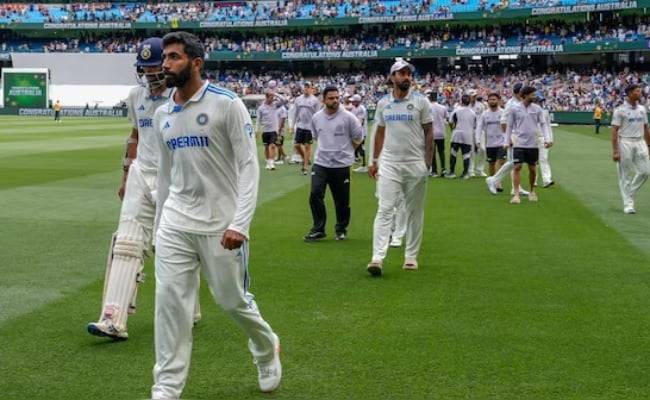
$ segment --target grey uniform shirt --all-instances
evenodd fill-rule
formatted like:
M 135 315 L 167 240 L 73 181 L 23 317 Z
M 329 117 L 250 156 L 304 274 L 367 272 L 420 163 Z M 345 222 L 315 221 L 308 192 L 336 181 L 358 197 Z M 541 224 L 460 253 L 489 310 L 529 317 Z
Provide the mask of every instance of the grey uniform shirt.
M 478 118 L 476 132 L 476 139 L 477 143 L 481 141 L 484 132 L 486 135 L 486 141 L 485 146 L 489 148 L 498 147 L 503 147 L 505 144 L 505 136 L 500 125 L 503 112 L 502 108 L 497 108 L 495 112 L 489 109 L 483 112 Z
M 446 107 L 434 101 L 431 105 L 431 111 L 433 122 L 433 133 L 434 139 L 444 139 L 445 135 L 446 123 L 448 119 L 449 115 Z
M 544 142 L 550 142 L 542 108 L 536 104 L 530 104 L 527 108 L 523 102 L 512 106 L 507 116 L 507 126 L 506 137 L 507 143 L 512 142 L 514 147 L 523 148 L 538 148 L 537 139 L 538 133 L 541 132 L 544 137 Z
M 634 108 L 627 100 L 625 103 L 614 110 L 611 125 L 619 127 L 618 136 L 622 138 L 644 138 L 644 125 L 648 124 L 647 112 L 645 106 L 638 104 Z
M 462 106 L 453 111 L 450 117 L 450 122 L 455 123 L 455 127 L 452 133 L 452 137 L 451 142 L 454 143 L 468 144 L 470 145 L 474 144 L 474 134 L 476 126 L 476 115 L 474 111 L 468 107 Z
M 361 141 L 363 138 L 363 133 L 361 125 L 356 116 L 339 105 L 338 111 L 333 114 L 327 114 L 324 109 L 317 112 L 312 118 L 312 122 L 310 127 L 313 137 L 318 143 L 313 164 L 328 168 L 341 168 L 351 166 L 354 162 L 354 146 L 352 141 Z
M 257 110 L 257 125 L 261 128 L 263 132 L 278 132 L 279 126 L 279 117 L 278 106 L 276 102 L 273 102 L 270 104 L 263 102 Z
M 295 127 L 299 129 L 311 130 L 311 123 L 313 115 L 320 110 L 321 106 L 319 99 L 315 96 L 311 95 L 309 96 L 301 95 L 295 99 L 294 103 L 295 111 Z
M 359 121 L 362 127 L 363 137 L 365 138 L 366 134 L 367 116 L 367 112 L 366 108 L 362 105 L 357 106 L 359 107 L 353 107 L 351 111 L 357 118 Z

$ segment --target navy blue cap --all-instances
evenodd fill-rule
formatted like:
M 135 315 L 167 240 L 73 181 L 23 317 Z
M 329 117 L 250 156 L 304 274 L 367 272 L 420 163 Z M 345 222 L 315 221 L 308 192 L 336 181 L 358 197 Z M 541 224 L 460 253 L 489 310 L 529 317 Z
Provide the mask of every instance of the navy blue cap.
M 158 66 L 162 64 L 162 39 L 157 37 L 153 37 L 145 40 L 138 45 L 137 50 L 137 61 L 135 65 L 138 67 L 153 67 Z

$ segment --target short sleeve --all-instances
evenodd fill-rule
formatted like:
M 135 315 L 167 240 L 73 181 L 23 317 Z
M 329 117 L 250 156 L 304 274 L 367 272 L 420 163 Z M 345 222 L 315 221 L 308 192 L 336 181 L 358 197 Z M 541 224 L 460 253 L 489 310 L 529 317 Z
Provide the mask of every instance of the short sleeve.
M 622 118 L 621 114 L 620 109 L 617 108 L 614 112 L 612 117 L 611 124 L 613 126 L 615 126 L 620 127 L 622 122 Z M 647 114 L 646 116 L 646 121 L 647 119 Z
M 379 126 L 385 127 L 384 113 L 384 109 L 385 103 L 386 102 L 380 101 L 377 106 L 377 108 L 375 112 L 375 117 L 376 125 Z
M 421 111 L 420 122 L 422 125 L 430 123 L 433 121 L 430 103 L 429 103 L 427 99 L 422 96 L 420 101 L 421 105 Z

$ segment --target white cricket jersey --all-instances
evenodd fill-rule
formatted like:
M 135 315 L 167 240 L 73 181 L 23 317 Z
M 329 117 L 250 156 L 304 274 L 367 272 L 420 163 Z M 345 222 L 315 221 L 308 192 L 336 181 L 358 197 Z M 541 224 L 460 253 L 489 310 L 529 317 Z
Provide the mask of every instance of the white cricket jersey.
M 485 147 L 491 148 L 494 147 L 503 147 L 505 144 L 505 136 L 500 125 L 503 112 L 502 108 L 497 108 L 495 112 L 488 108 L 488 109 L 481 114 L 478 118 L 475 138 L 477 142 L 480 142 L 485 131 L 486 140 Z
M 363 136 L 365 139 L 366 134 L 367 118 L 367 112 L 366 108 L 362 105 L 361 104 L 357 107 L 353 107 L 351 111 L 353 115 L 355 115 L 361 124 Z
M 514 105 L 518 105 L 522 103 L 515 97 L 513 97 L 507 101 L 505 107 L 504 106 L 504 111 L 502 115 L 501 123 L 503 124 L 507 124 L 507 120 L 510 110 Z
M 446 107 L 436 102 L 432 102 L 430 107 L 432 116 L 433 126 L 433 133 L 434 139 L 444 139 L 445 135 L 446 125 L 449 115 Z
M 288 117 L 288 112 L 286 106 L 282 105 L 277 110 L 278 117 L 280 125 L 278 133 L 279 135 L 283 135 L 284 133 L 284 128 L 286 125 L 286 121 Z
M 540 140 L 539 144 L 542 145 L 544 144 L 543 139 L 545 136 L 548 137 L 549 141 L 552 142 L 554 141 L 554 137 L 551 125 L 550 117 L 550 113 L 548 109 L 543 109 L 543 116 L 545 123 L 546 131 L 546 135 L 544 135 L 544 133 L 540 131 L 538 136 Z
M 153 117 L 155 112 L 158 107 L 168 101 L 172 89 L 166 89 L 160 96 L 152 96 L 148 88 L 141 86 L 137 86 L 130 90 L 126 103 L 127 103 L 128 118 L 132 125 L 138 132 L 137 158 L 136 158 L 138 166 L 144 174 L 157 174 L 159 155 L 160 151 L 158 141 L 158 136 L 153 127 Z
M 158 202 L 157 217 L 158 225 L 190 233 L 214 235 L 230 228 L 248 237 L 250 225 L 256 205 L 259 171 L 253 126 L 248 112 L 244 104 L 234 93 L 206 82 L 197 93 L 182 106 L 175 103 L 173 97 L 156 111 L 153 124 L 160 136 L 161 155 L 158 179 Z
M 311 130 L 311 123 L 313 115 L 321 109 L 321 104 L 318 98 L 314 95 L 306 96 L 303 94 L 295 99 L 294 104 L 295 110 L 295 127 L 300 129 Z
M 477 119 L 486 109 L 486 108 L 483 103 L 479 102 L 480 101 L 475 101 L 474 105 L 472 105 L 470 104 L 469 108 L 473 110 L 475 112 Z
M 377 106 L 375 117 L 377 126 L 385 126 L 385 133 L 383 147 L 381 154 L 381 162 L 392 163 L 424 161 L 425 157 L 425 137 L 422 125 L 432 122 L 431 112 L 429 101 L 418 92 L 410 91 L 404 99 L 398 100 L 393 97 L 392 93 L 381 99 Z
M 640 138 L 644 137 L 644 125 L 648 125 L 647 109 L 642 105 L 638 104 L 634 107 L 626 100 L 623 105 L 616 108 L 613 114 L 611 125 L 619 127 L 618 136 L 622 138 Z
M 533 103 L 526 107 L 523 102 L 512 106 L 508 115 L 507 123 L 506 140 L 508 144 L 512 141 L 514 147 L 523 148 L 538 148 L 537 139 L 538 133 L 541 132 L 544 137 L 544 142 L 549 142 L 548 131 L 543 115 L 543 109 L 538 105 Z
M 474 144 L 474 135 L 476 127 L 476 115 L 473 110 L 466 106 L 462 106 L 453 111 L 449 118 L 451 123 L 455 124 L 455 127 L 452 132 L 451 143 L 471 144 L 470 145 Z

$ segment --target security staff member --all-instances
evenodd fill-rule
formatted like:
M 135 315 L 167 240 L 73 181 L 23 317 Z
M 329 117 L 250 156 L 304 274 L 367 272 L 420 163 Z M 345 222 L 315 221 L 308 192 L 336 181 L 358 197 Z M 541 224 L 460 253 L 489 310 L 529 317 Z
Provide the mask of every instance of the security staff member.
M 350 167 L 354 161 L 355 148 L 359 146 L 363 139 L 363 132 L 360 122 L 353 114 L 342 107 L 339 102 L 339 92 L 336 87 L 331 86 L 324 89 L 323 96 L 325 107 L 312 116 L 311 130 L 313 137 L 318 143 L 312 172 L 310 202 L 313 220 L 313 225 L 310 231 L 303 239 L 308 242 L 317 241 L 325 238 L 326 210 L 324 200 L 326 186 L 329 185 L 335 204 L 337 222 L 335 228 L 336 240 L 345 240 L 350 217 Z

